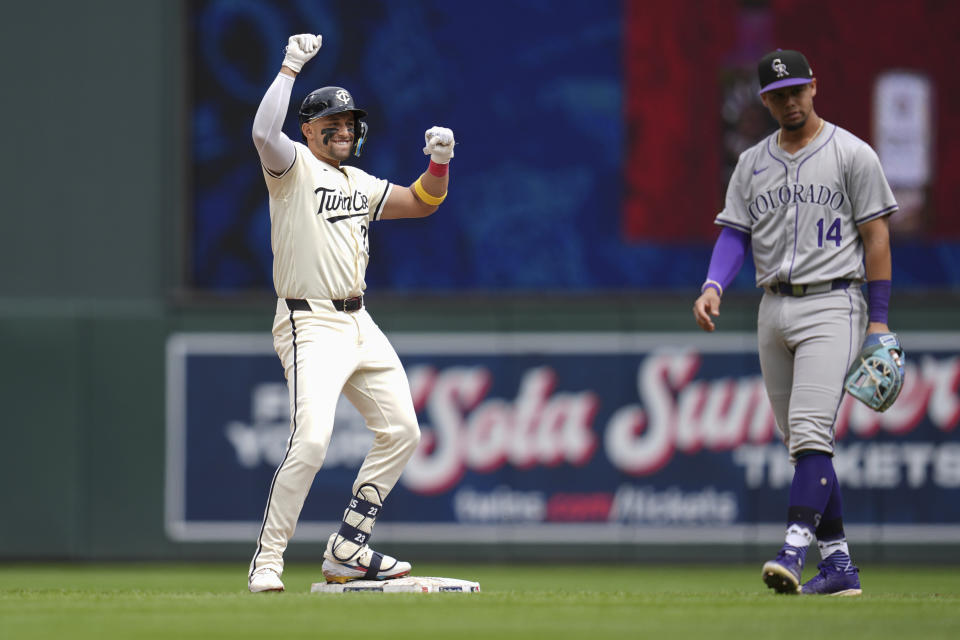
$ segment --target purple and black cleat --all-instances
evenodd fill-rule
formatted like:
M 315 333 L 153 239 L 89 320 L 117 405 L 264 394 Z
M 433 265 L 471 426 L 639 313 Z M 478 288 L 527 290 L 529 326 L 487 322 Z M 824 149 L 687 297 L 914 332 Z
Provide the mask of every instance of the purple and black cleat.
M 862 591 L 859 579 L 859 569 L 851 563 L 849 556 L 841 551 L 836 551 L 818 565 L 819 573 L 801 587 L 801 594 L 809 595 L 854 596 L 861 595 Z
M 784 545 L 775 558 L 765 563 L 762 570 L 762 578 L 765 584 L 778 593 L 789 594 L 799 594 L 801 589 L 800 581 L 805 553 L 800 548 L 789 545 Z

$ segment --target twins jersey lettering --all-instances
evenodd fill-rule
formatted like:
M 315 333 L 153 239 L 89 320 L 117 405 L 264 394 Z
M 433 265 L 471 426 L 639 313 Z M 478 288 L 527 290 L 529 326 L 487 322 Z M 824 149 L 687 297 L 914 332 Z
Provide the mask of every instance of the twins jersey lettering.
M 821 283 L 843 278 L 859 281 L 865 280 L 862 242 L 857 231 L 858 225 L 894 212 L 898 207 L 875 152 L 863 141 L 839 126 L 827 123 L 818 136 L 795 154 L 788 153 L 777 146 L 778 131 L 742 153 L 729 183 L 724 210 L 717 215 L 714 223 L 750 233 L 758 288 L 775 283 L 804 284 Z
M 342 299 L 360 295 L 366 288 L 364 276 L 369 257 L 368 227 L 371 221 L 378 220 L 391 189 L 390 182 L 374 177 L 355 167 L 343 166 L 338 169 L 317 159 L 305 145 L 295 142 L 296 157 L 291 167 L 278 177 L 267 170 L 263 170 L 269 194 L 271 223 L 271 239 L 274 257 L 273 272 L 274 285 L 279 298 L 314 299 Z

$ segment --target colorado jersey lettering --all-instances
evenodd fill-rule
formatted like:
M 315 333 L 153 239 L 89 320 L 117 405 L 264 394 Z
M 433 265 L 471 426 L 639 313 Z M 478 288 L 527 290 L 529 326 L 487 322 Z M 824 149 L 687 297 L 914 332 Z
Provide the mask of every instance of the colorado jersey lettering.
M 866 143 L 837 125 L 826 123 L 819 135 L 794 155 L 777 146 L 777 131 L 741 154 L 728 188 L 724 210 L 717 215 L 715 222 L 750 234 L 757 273 L 756 284 L 760 287 L 774 283 L 810 284 L 843 278 L 864 281 L 863 248 L 856 226 L 896 211 L 897 206 L 876 154 Z

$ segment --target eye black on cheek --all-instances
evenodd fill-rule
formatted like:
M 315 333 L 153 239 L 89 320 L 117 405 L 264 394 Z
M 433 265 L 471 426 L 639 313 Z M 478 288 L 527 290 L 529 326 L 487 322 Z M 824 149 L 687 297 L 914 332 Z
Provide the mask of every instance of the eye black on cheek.
M 325 128 L 320 130 L 323 137 L 323 144 L 328 144 L 331 137 L 337 133 L 337 128 Z

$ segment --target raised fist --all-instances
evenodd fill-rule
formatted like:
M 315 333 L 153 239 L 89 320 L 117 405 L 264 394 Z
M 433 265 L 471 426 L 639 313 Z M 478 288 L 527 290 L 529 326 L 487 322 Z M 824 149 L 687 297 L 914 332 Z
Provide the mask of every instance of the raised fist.
M 282 64 L 285 66 L 298 73 L 302 70 L 302 65 L 316 55 L 321 46 L 322 36 L 309 34 L 292 35 L 285 50 L 285 57 Z
M 424 154 L 430 156 L 432 161 L 438 164 L 447 164 L 454 155 L 454 147 L 455 143 L 452 129 L 435 126 L 428 129 L 425 133 L 425 139 L 426 145 L 423 150 Z

